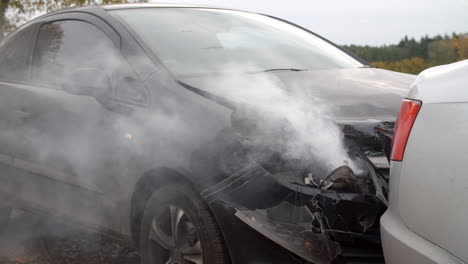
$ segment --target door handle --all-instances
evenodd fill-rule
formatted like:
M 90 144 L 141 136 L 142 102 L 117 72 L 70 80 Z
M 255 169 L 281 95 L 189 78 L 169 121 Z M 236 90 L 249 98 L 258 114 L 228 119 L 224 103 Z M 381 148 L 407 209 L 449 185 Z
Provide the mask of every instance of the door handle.
M 18 120 L 25 121 L 31 117 L 32 115 L 31 113 L 24 110 L 15 110 L 13 113 L 13 119 Z
M 32 117 L 32 113 L 22 110 L 14 110 L 9 112 L 5 113 L 4 125 L 7 126 L 4 128 L 12 128 L 23 125 L 24 124 Z
M 25 109 L 21 109 L 19 110 L 14 110 L 6 114 L 6 122 L 7 126 L 17 126 L 23 124 L 29 120 L 32 116 L 33 115 L 29 112 L 24 110 Z

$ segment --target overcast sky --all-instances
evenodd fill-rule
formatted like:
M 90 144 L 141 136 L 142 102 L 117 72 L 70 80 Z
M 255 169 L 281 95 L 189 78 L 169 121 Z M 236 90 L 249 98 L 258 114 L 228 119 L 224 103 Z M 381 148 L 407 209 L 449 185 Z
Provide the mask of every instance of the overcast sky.
M 305 27 L 325 37 L 338 44 L 360 44 L 379 45 L 397 43 L 404 35 L 413 36 L 419 38 L 426 33 L 430 36 L 454 32 L 468 32 L 468 0 L 338 0 L 165 0 L 162 2 L 189 3 L 194 3 L 233 8 L 264 13 L 280 17 Z

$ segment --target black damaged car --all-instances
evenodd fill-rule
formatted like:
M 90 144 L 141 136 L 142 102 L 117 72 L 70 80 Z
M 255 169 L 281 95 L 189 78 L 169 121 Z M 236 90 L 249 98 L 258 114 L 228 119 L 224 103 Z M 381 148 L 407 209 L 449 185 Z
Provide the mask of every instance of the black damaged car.
M 395 119 L 401 100 L 415 77 L 375 68 L 316 34 L 281 19 L 255 13 L 201 6 L 146 4 L 84 7 L 50 13 L 32 21 L 7 38 L 0 47 L 0 172 L 1 221 L 7 219 L 12 208 L 19 208 L 88 227 L 128 241 L 139 248 L 143 263 L 317 263 L 382 260 L 378 220 L 387 205 L 388 155 Z

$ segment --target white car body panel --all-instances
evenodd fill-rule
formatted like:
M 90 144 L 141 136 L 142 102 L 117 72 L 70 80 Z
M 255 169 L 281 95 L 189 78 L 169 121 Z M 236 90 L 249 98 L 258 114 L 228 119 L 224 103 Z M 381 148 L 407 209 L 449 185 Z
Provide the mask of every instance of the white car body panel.
M 467 86 L 468 76 L 468 60 L 464 60 L 456 63 L 435 67 L 428 69 L 419 74 L 409 93 L 408 98 L 417 99 L 422 101 L 425 103 L 443 103 L 464 102 L 468 102 L 468 90 Z
M 390 207 L 381 219 L 382 240 L 387 263 L 468 263 L 468 165 L 468 127 L 468 60 L 430 69 L 419 75 L 407 98 L 422 101 L 422 106 L 412 129 L 405 151 L 403 162 L 392 162 L 390 176 Z

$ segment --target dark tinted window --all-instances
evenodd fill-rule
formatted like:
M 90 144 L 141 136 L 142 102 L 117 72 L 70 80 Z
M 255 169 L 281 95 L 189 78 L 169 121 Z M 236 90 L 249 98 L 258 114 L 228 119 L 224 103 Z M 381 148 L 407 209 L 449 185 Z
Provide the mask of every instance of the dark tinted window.
M 10 81 L 24 81 L 28 80 L 28 71 L 30 63 L 32 45 L 33 41 L 33 27 L 29 27 L 21 30 L 16 33 L 9 38 L 0 48 L 0 79 Z
M 95 68 L 103 71 L 110 76 L 113 74 L 115 69 L 121 65 L 121 59 L 117 50 L 113 42 L 105 33 L 95 26 L 86 22 L 73 20 L 67 21 L 59 21 L 43 25 L 40 29 L 36 49 L 34 63 L 34 79 L 39 82 L 56 86 L 61 86 L 74 71 L 84 68 Z

